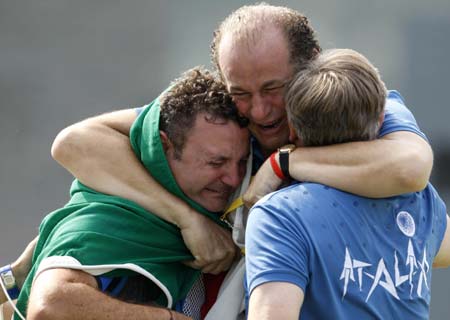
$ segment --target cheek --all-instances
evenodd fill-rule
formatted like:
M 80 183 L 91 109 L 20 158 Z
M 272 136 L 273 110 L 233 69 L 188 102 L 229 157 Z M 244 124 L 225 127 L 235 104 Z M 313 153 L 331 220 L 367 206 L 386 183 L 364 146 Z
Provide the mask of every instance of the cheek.
M 272 101 L 271 101 L 273 108 L 278 110 L 281 112 L 286 113 L 285 106 L 285 102 L 284 97 L 283 95 L 279 95 L 277 96 L 272 98 Z
M 246 101 L 234 101 L 235 104 L 238 110 L 241 115 L 248 118 L 249 117 L 250 107 L 250 102 Z
M 202 172 L 203 178 L 202 176 L 203 185 L 206 186 L 211 185 L 211 186 L 221 183 L 221 179 L 223 174 L 223 170 L 221 169 L 215 168 L 211 168 Z

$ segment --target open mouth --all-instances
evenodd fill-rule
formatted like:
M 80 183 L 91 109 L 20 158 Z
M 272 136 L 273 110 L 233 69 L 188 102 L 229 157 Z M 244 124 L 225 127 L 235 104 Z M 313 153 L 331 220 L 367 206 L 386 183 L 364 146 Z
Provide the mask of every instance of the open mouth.
M 279 128 L 282 122 L 282 119 L 280 119 L 268 124 L 262 125 L 258 125 L 258 126 L 261 130 L 266 131 L 275 129 Z
M 224 198 L 228 198 L 230 196 L 231 192 L 230 190 L 217 190 L 209 188 L 206 188 L 207 191 L 214 194 L 219 197 Z

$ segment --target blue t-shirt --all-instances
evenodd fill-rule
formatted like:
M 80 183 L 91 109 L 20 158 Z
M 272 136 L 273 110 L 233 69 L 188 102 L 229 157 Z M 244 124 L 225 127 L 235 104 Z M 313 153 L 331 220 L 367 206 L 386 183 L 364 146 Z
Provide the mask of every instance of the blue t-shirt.
M 401 131 L 408 131 L 417 134 L 426 140 L 427 139 L 424 133 L 420 130 L 416 121 L 413 115 L 409 109 L 405 105 L 402 97 L 398 91 L 392 90 L 388 92 L 385 108 L 385 117 L 381 128 L 379 133 L 379 137 L 382 137 L 390 133 Z
M 446 229 L 446 207 L 431 184 L 424 191 L 383 199 L 370 199 L 343 192 L 320 184 L 309 183 L 297 184 L 270 194 L 259 201 L 251 211 L 247 225 L 246 242 L 247 292 L 266 282 L 287 282 L 295 284 L 303 290 L 305 296 L 300 315 L 301 320 L 310 319 L 428 319 L 430 297 L 431 271 L 433 260 L 438 251 Z

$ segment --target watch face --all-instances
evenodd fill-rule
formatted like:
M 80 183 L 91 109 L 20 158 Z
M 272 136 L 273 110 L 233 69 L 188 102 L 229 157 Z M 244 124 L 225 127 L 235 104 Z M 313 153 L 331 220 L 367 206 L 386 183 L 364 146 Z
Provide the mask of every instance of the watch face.
M 291 144 L 287 145 L 286 145 L 278 149 L 279 153 L 289 153 L 295 149 L 295 145 Z
M 7 272 L 1 274 L 1 277 L 5 285 L 6 289 L 10 289 L 15 286 L 15 280 L 13 275 L 11 271 L 7 271 Z

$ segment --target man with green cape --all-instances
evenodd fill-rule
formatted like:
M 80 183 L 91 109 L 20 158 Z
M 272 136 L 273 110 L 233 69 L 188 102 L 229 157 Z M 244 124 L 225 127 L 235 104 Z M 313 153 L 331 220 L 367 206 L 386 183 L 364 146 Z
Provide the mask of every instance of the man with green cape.
M 39 239 L 33 257 L 33 266 L 19 295 L 17 308 L 28 319 L 187 319 L 184 315 L 171 310 L 181 300 L 185 298 L 199 278 L 201 272 L 187 266 L 182 262 L 194 260 L 184 243 L 178 227 L 161 219 L 129 200 L 96 192 L 75 179 L 71 188 L 71 199 L 66 206 L 48 215 L 40 226 Z M 142 110 L 130 133 L 132 148 L 142 163 L 162 186 L 219 225 L 226 227 L 219 214 L 226 208 L 233 193 L 237 192 L 246 172 L 249 149 L 249 136 L 245 120 L 240 117 L 221 83 L 209 72 L 199 68 L 194 68 L 175 81 L 167 91 Z M 198 312 L 189 315 L 198 319 Z

